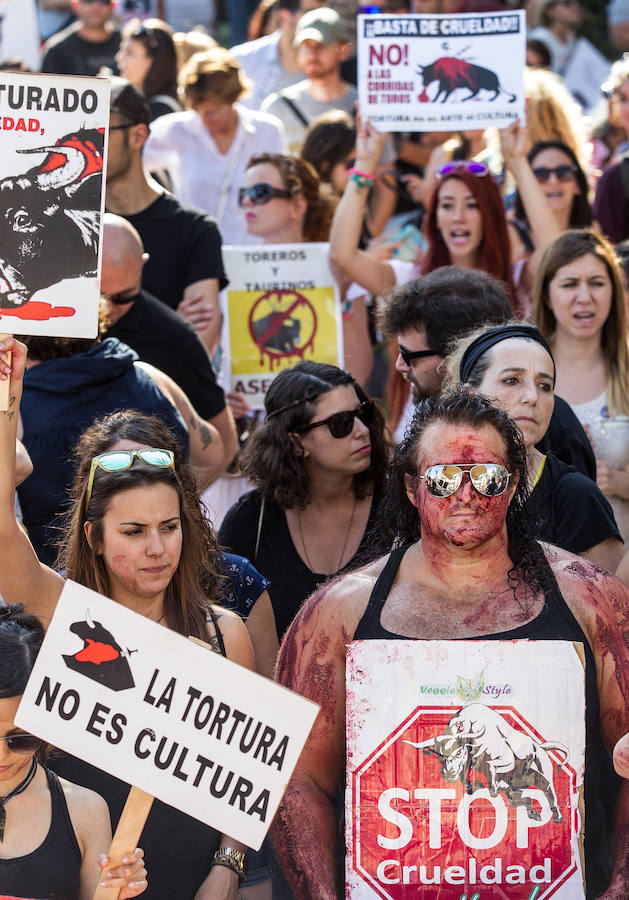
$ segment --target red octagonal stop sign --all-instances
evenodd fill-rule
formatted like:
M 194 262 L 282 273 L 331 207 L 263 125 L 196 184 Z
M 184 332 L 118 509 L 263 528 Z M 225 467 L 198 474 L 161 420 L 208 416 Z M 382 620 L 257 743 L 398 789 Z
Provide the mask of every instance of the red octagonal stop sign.
M 578 812 L 574 804 L 576 773 L 566 761 L 567 750 L 559 743 L 539 734 L 514 707 L 475 703 L 460 707 L 418 707 L 354 770 L 352 783 L 353 869 L 370 885 L 377 896 L 394 900 L 412 897 L 434 900 L 540 900 L 550 897 L 576 871 Z

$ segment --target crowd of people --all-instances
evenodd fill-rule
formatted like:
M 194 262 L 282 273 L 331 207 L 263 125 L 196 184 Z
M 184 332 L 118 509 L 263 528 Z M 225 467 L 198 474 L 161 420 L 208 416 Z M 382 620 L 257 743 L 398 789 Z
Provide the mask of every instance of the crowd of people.
M 91 899 L 97 883 L 152 900 L 330 900 L 343 895 L 338 798 L 345 772 L 345 660 L 351 640 L 567 640 L 584 645 L 586 733 L 584 872 L 586 899 L 625 900 L 629 893 L 629 105 L 629 18 L 627 0 L 615 0 L 608 7 L 612 59 L 597 107 L 589 108 L 568 78 L 585 19 L 579 0 L 533 0 L 521 4 L 484 0 L 385 0 L 374 12 L 439 14 L 527 9 L 526 121 L 487 131 L 385 134 L 376 130 L 357 107 L 356 4 L 300 0 L 230 1 L 222 10 L 206 0 L 39 0 L 43 73 L 100 76 L 111 82 L 97 339 L 0 336 L 0 385 L 8 387 L 8 408 L 0 413 L 0 895 L 62 900 Z M 138 844 L 112 867 L 106 856 L 129 786 L 15 726 L 16 711 L 66 579 L 70 579 L 317 702 L 322 707 L 267 838 L 259 852 L 157 800 Z M 231 381 L 224 246 L 303 245 L 326 244 L 337 290 L 344 353 L 335 366 L 305 350 L 303 360 L 272 373 L 263 403 L 255 406 Z M 221 11 L 232 23 L 230 50 L 209 34 Z M 18 59 L 2 68 L 28 71 Z

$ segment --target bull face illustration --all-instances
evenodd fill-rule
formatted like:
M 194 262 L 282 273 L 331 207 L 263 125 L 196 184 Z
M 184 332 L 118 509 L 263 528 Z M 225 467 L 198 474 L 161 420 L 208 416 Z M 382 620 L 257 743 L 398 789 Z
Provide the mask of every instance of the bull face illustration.
M 472 99 L 482 90 L 493 91 L 490 101 L 494 101 L 500 93 L 504 93 L 511 98 L 509 102 L 516 101 L 516 95 L 506 91 L 502 88 L 497 74 L 491 70 L 455 57 L 442 57 L 425 66 L 418 66 L 418 73 L 423 77 L 424 89 L 419 99 L 425 103 L 428 99 L 426 89 L 434 82 L 438 82 L 438 88 L 433 101 L 437 103 L 440 97 L 442 103 L 446 102 L 452 93 L 459 88 L 465 88 L 470 91 L 469 95 L 462 98 L 462 102 Z
M 541 814 L 532 804 L 531 798 L 523 795 L 524 790 L 537 787 L 547 798 L 555 823 L 563 822 L 553 783 L 553 761 L 548 752 L 553 750 L 561 752 L 564 757 L 562 765 L 568 761 L 568 749 L 558 742 L 538 742 L 509 724 L 497 711 L 478 703 L 472 703 L 462 708 L 450 719 L 443 733 L 420 743 L 403 741 L 427 754 L 436 754 L 441 765 L 441 777 L 450 784 L 460 780 L 469 795 L 486 786 L 493 798 L 501 791 L 512 806 L 525 806 L 530 819 L 540 820 Z
M 102 129 L 86 129 L 63 136 L 53 145 L 16 151 L 31 154 L 47 154 L 43 163 L 19 175 L 2 179 L 0 183 L 0 308 L 12 309 L 25 304 L 35 292 L 67 278 L 95 275 L 97 269 L 104 135 Z
M 84 621 L 74 622 L 69 629 L 84 642 L 84 647 L 73 655 L 63 655 L 64 663 L 71 669 L 115 691 L 125 690 L 136 686 L 127 658 L 135 651 L 124 650 L 117 642 L 111 633 L 98 622 L 92 620 L 88 612 Z

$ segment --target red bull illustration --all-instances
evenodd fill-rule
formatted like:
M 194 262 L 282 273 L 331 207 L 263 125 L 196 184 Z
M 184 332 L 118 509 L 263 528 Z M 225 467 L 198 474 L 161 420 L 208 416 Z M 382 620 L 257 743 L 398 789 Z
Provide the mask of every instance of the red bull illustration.
M 63 654 L 63 660 L 69 668 L 115 691 L 126 690 L 135 686 L 134 680 L 129 663 L 129 658 L 135 651 L 121 646 L 110 632 L 99 622 L 92 620 L 88 610 L 83 621 L 74 622 L 69 630 L 83 641 L 83 647 L 74 654 Z

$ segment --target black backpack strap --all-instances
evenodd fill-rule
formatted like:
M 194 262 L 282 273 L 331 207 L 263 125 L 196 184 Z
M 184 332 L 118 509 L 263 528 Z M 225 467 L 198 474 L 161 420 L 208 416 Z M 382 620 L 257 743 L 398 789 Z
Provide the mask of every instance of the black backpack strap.
M 284 95 L 280 94 L 281 100 L 290 108 L 293 113 L 303 125 L 307 127 L 310 124 L 308 119 L 304 115 L 294 102 L 294 101 Z

